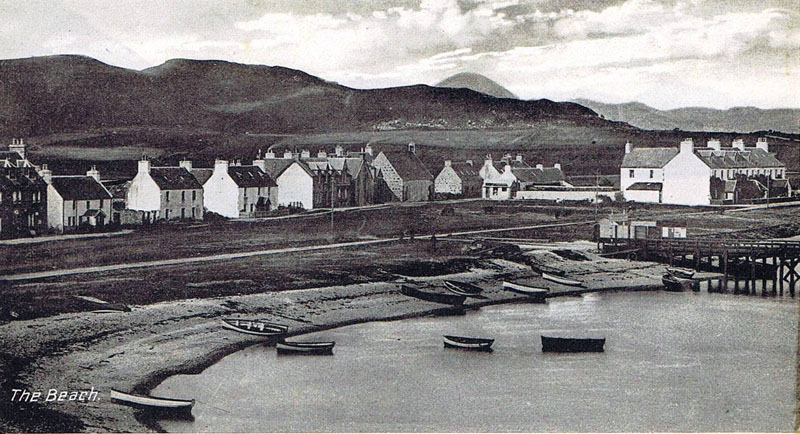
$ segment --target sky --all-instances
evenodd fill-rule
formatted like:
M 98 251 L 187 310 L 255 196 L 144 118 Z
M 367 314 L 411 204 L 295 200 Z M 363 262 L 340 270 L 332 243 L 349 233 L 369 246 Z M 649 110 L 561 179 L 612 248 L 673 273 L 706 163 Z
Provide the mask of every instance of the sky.
M 59 54 L 82 54 L 116 66 L 142 70 L 173 58 L 212 59 L 290 67 L 354 88 L 388 87 L 421 83 L 432 85 L 457 72 L 472 72 L 487 75 L 523 99 L 545 98 L 560 101 L 583 98 L 612 103 L 638 101 L 660 109 L 694 106 L 721 108 L 740 106 L 800 108 L 800 0 L 268 0 L 0 0 L 0 59 Z

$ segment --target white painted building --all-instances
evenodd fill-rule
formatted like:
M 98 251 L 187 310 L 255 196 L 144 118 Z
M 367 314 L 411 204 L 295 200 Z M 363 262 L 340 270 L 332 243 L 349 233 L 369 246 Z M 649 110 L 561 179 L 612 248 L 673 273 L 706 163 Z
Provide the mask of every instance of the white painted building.
M 483 181 L 479 174 L 479 168 L 475 167 L 472 160 L 454 163 L 449 160 L 445 160 L 443 168 L 434 180 L 434 193 L 441 195 L 447 195 L 457 197 L 480 197 Z
M 126 195 L 127 208 L 144 212 L 143 219 L 148 222 L 154 222 L 158 220 L 188 219 L 203 220 L 203 189 L 195 177 L 184 167 L 151 167 L 150 161 L 144 159 L 139 161 L 137 174 L 131 182 Z
M 76 230 L 82 226 L 101 227 L 109 223 L 112 211 L 112 195 L 100 182 L 100 174 L 94 167 L 84 176 L 53 176 L 50 170 L 43 166 L 39 173 L 48 185 L 47 190 L 47 222 L 50 229 L 60 232 L 67 232 Z
M 314 208 L 314 174 L 307 165 L 296 159 L 290 154 L 287 158 L 269 158 L 273 155 L 269 152 L 265 158 L 254 160 L 253 165 L 258 167 L 274 180 L 277 186 L 277 206 L 298 207 L 309 210 Z
M 212 174 L 203 185 L 204 203 L 207 210 L 231 218 L 262 217 L 269 211 L 277 208 L 279 200 L 277 184 L 258 166 L 251 166 L 231 165 L 225 160 L 216 160 Z

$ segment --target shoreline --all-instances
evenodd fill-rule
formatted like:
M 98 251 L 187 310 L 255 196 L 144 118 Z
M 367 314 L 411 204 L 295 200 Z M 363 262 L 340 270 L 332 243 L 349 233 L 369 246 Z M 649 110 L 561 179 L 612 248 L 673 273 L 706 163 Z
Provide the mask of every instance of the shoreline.
M 111 388 L 137 393 L 146 393 L 171 375 L 198 373 L 228 355 L 252 345 L 264 342 L 263 338 L 233 333 L 219 326 L 219 318 L 234 316 L 253 316 L 289 325 L 291 336 L 373 321 L 390 321 L 436 314 L 450 308 L 405 296 L 397 290 L 399 284 L 411 284 L 421 289 L 444 291 L 440 286 L 443 278 L 468 281 L 483 287 L 488 300 L 466 301 L 465 306 L 470 309 L 499 304 L 525 302 L 525 296 L 502 290 L 498 281 L 505 279 L 531 283 L 541 279 L 524 264 L 498 259 L 481 261 L 481 266 L 466 272 L 438 276 L 403 278 L 389 282 L 380 282 L 202 299 L 183 300 L 138 307 L 127 313 L 99 314 L 75 313 L 29 321 L 12 322 L 2 326 L 11 342 L 30 346 L 30 365 L 21 369 L 14 381 L 32 390 L 94 388 L 102 393 L 98 402 L 53 404 L 44 407 L 79 421 L 83 431 L 162 431 L 156 419 L 144 412 L 113 403 L 108 398 L 107 392 Z M 654 290 L 661 288 L 660 278 L 665 266 L 661 264 L 610 259 L 596 257 L 586 261 L 566 260 L 549 252 L 537 251 L 529 253 L 584 281 L 586 288 L 569 287 L 548 282 L 552 292 L 546 297 L 572 296 L 590 292 Z M 49 331 L 56 326 L 53 335 L 43 335 L 41 327 Z M 51 348 L 54 342 L 66 342 L 63 348 Z

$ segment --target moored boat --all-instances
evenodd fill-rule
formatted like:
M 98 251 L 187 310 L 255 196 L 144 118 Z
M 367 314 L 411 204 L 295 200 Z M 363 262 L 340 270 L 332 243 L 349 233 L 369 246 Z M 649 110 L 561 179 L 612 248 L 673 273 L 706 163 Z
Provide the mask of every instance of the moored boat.
M 445 288 L 458 295 L 463 295 L 468 297 L 485 298 L 479 294 L 484 290 L 482 288 L 470 283 L 465 282 L 461 282 L 449 280 L 444 280 L 444 284 Z
M 191 410 L 195 403 L 194 399 L 189 400 L 138 395 L 122 392 L 111 388 L 110 396 L 112 401 L 131 406 L 149 409 L 153 411 L 170 412 L 186 412 L 190 414 Z
M 664 290 L 672 292 L 682 292 L 690 289 L 694 291 L 699 291 L 699 286 L 698 282 L 692 279 L 686 278 L 682 278 L 674 275 L 670 273 L 665 273 L 662 277 L 662 283 L 664 286 Z
M 549 288 L 536 287 L 509 282 L 503 280 L 502 285 L 503 289 L 518 293 L 527 295 L 534 296 L 542 297 L 549 292 Z
M 541 335 L 542 352 L 603 352 L 604 350 L 605 338 L 571 338 L 549 337 Z
M 92 312 L 99 313 L 131 312 L 131 308 L 125 304 L 119 303 L 113 303 L 93 297 L 80 295 L 75 295 L 74 297 L 88 303 L 95 308 Z
M 288 331 L 288 327 L 284 325 L 259 320 L 245 319 L 222 319 L 223 325 L 226 328 L 242 333 L 260 336 L 271 337 L 283 335 Z
M 494 339 L 488 338 L 460 337 L 462 336 L 443 335 L 444 347 L 449 348 L 454 348 L 486 351 L 491 349 Z
M 583 286 L 583 283 L 577 280 L 571 279 L 566 278 L 551 274 L 546 273 L 542 272 L 542 278 L 558 283 L 570 286 Z
M 445 294 L 426 292 L 404 285 L 401 285 L 401 292 L 405 295 L 427 301 L 444 304 L 453 305 L 462 305 L 466 297 L 465 295 Z
M 695 271 L 690 269 L 674 267 L 666 267 L 666 271 L 674 276 L 682 278 L 690 279 L 694 277 Z
M 296 342 L 279 341 L 276 344 L 278 354 L 297 354 L 332 355 L 335 342 Z

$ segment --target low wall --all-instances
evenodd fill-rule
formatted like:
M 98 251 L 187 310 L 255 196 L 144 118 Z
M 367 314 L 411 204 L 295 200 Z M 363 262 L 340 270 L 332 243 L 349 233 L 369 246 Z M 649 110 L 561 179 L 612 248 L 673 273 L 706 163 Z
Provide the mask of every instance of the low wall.
M 616 192 L 612 190 L 576 189 L 568 190 L 521 190 L 516 193 L 516 199 L 560 201 L 587 201 L 594 202 L 595 198 L 606 197 L 613 200 Z

